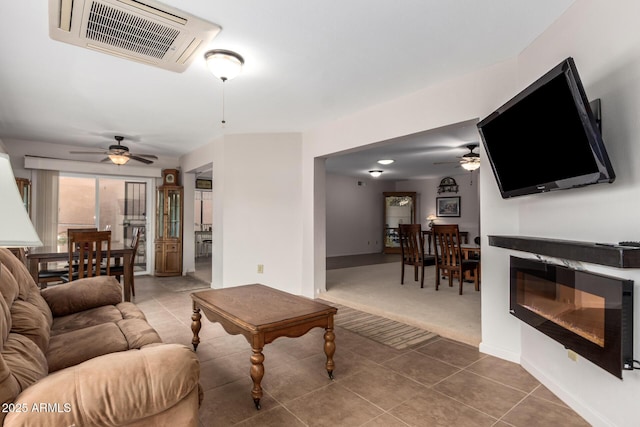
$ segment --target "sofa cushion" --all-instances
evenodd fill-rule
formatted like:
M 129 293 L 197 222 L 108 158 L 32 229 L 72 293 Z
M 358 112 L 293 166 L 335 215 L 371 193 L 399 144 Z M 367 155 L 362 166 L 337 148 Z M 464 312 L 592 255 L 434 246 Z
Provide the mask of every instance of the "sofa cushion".
M 0 264 L 2 264 L 2 272 L 0 272 L 0 289 L 9 307 L 11 307 L 13 300 L 19 300 L 24 301 L 32 305 L 42 313 L 49 326 L 52 324 L 52 315 L 48 306 L 40 294 L 40 290 L 34 281 L 25 265 L 10 251 L 5 248 L 0 248 Z
M 10 310 L 12 322 L 11 332 L 22 335 L 30 339 L 44 352 L 47 350 L 49 344 L 50 332 L 49 326 L 43 313 L 33 305 L 25 301 L 15 300 Z
M 9 367 L 2 356 L 2 352 L 6 341 L 8 341 L 11 327 L 11 319 L 9 310 L 6 301 L 0 292 L 0 404 L 10 402 L 12 402 L 20 392 L 20 387 L 17 379 L 13 376 Z M 5 415 L 2 410 L 0 413 L 0 425 Z
M 14 401 L 21 391 L 20 386 L 16 378 L 12 373 L 0 351 L 0 404 L 10 403 Z M 6 415 L 6 411 L 0 411 L 0 425 L 3 425 L 3 420 Z
M 51 331 L 51 336 L 59 335 L 80 329 L 106 323 L 115 323 L 123 318 L 120 311 L 114 305 L 108 305 L 94 308 L 60 317 L 55 317 Z
M 10 311 L 1 291 L 0 294 L 0 351 L 2 351 L 4 343 L 8 338 L 12 325 L 12 321 Z
M 34 288 L 34 293 L 30 292 L 20 293 L 20 288 L 16 279 L 10 269 L 3 264 L 0 264 L 0 287 L 3 298 L 3 303 L 6 303 L 8 310 L 3 309 L 3 316 L 10 314 L 11 318 L 10 325 L 10 331 L 19 334 L 23 335 L 33 340 L 39 347 L 44 352 L 48 346 L 51 322 L 49 320 L 51 315 L 46 304 L 38 295 L 39 291 Z M 9 258 L 9 262 L 14 262 L 18 259 L 11 255 L 14 259 Z M 14 266 L 14 270 L 19 270 L 19 266 Z
M 64 316 L 70 314 L 90 309 L 107 305 L 115 305 L 122 302 L 122 288 L 114 276 L 96 276 L 94 277 L 76 280 L 71 282 L 42 290 L 41 295 L 49 306 L 54 317 Z
M 121 313 L 123 319 L 127 319 L 134 318 L 146 320 L 144 313 L 133 303 L 129 302 L 123 302 L 116 305 L 116 307 Z
M 18 334 L 10 333 L 7 338 L 0 353 L 0 404 L 3 403 L 13 402 L 19 393 L 47 375 L 47 361 L 42 352 L 32 340 L 24 336 Z M 0 425 L 6 413 L 4 411 L 0 411 Z
M 157 333 L 145 320 L 132 318 L 133 319 L 126 319 L 120 320 L 117 324 L 128 343 L 129 349 L 138 349 L 146 345 L 163 342 Z
M 18 297 L 19 293 L 19 289 L 18 285 L 13 276 L 8 269 L 4 265 L 0 263 L 0 291 L 7 306 L 10 307 L 13 303 Z
M 28 406 L 45 401 L 63 405 L 67 402 L 72 410 L 68 412 L 9 413 L 6 420 L 9 425 L 57 426 L 109 426 L 136 425 L 197 426 L 197 402 L 199 371 L 198 358 L 190 348 L 175 344 L 165 344 L 98 357 L 67 369 L 51 374 L 19 395 L 18 400 Z M 177 417 L 172 414 L 159 418 L 167 409 L 179 405 L 185 398 L 192 412 L 185 414 L 186 409 L 179 410 L 186 418 Z M 146 421 L 135 425 L 138 420 Z
M 98 325 L 92 326 L 51 337 L 49 348 L 46 354 L 49 365 L 49 372 L 54 372 L 67 367 L 72 366 L 102 355 L 110 353 L 124 351 L 129 349 L 127 341 L 120 329 L 115 323 L 105 323 Z
M 18 382 L 22 390 L 47 375 L 48 371 L 47 366 L 47 361 L 41 350 L 29 339 L 21 335 L 11 333 L 8 340 L 4 344 L 3 349 L 1 353 L 6 365 Z

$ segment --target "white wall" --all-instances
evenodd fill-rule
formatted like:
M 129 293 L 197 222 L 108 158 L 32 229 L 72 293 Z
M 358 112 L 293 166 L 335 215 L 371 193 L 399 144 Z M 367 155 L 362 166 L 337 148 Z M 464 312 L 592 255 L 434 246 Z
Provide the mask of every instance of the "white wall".
M 327 256 L 337 256 L 374 253 L 381 253 L 383 249 L 383 218 L 384 204 L 383 191 L 395 191 L 395 182 L 375 179 L 359 179 L 354 177 L 331 174 L 326 175 L 326 204 Z M 358 182 L 365 184 L 359 186 Z
M 483 240 L 482 339 L 481 350 L 511 360 L 518 361 L 594 425 L 632 426 L 640 424 L 640 414 L 635 407 L 640 390 L 640 373 L 625 372 L 623 382 L 582 358 L 573 363 L 559 344 L 520 322 L 508 314 L 508 258 L 510 251 L 487 246 L 487 234 L 511 234 L 593 241 L 640 240 L 640 231 L 637 226 L 638 190 L 640 183 L 640 119 L 640 33 L 637 29 L 637 18 L 640 14 L 640 3 L 630 0 L 607 1 L 583 0 L 575 3 L 556 23 L 517 58 L 394 101 L 382 104 L 304 134 L 305 155 L 317 157 L 387 139 L 478 117 L 484 117 L 567 56 L 574 56 L 589 98 L 602 98 L 604 137 L 618 178 L 614 184 L 593 186 L 561 192 L 535 195 L 509 200 L 502 200 L 482 149 L 483 165 L 480 169 L 481 228 Z M 584 264 L 590 270 L 640 281 L 640 271 L 633 269 L 614 269 Z M 322 206 L 306 205 L 305 212 L 310 218 L 321 216 Z M 304 191 L 312 191 L 312 171 L 305 168 Z M 635 355 L 639 355 L 640 333 L 636 308 Z M 321 275 L 305 274 L 304 280 L 322 279 Z M 640 307 L 640 293 L 636 284 L 635 305 Z M 319 249 L 306 241 L 305 252 Z M 314 283 L 315 290 L 322 289 L 323 283 Z M 325 191 L 316 182 L 315 191 Z M 317 222 L 315 226 L 321 228 L 325 225 Z
M 182 240 L 183 250 L 183 275 L 190 273 L 195 272 L 195 224 L 193 220 L 195 207 L 194 201 L 195 197 L 195 174 L 181 171 L 180 183 L 183 187 L 183 236 Z
M 480 235 L 480 212 L 479 189 L 479 174 L 477 171 L 472 174 L 468 172 L 458 175 L 450 176 L 455 179 L 460 190 L 456 193 L 446 193 L 438 194 L 437 190 L 440 183 L 441 179 L 433 179 L 398 181 L 395 191 L 413 191 L 418 193 L 418 209 L 417 216 L 418 222 L 422 224 L 423 229 L 427 227 L 428 221 L 425 219 L 431 214 L 436 214 L 436 203 L 437 197 L 460 197 L 461 203 L 461 217 L 439 217 L 435 220 L 434 224 L 458 224 L 460 230 L 469 232 L 469 240 L 472 244 L 474 238 Z
M 302 266 L 302 231 L 301 144 L 301 134 L 253 134 L 249 135 L 228 135 L 213 142 L 213 191 L 214 195 L 213 212 L 213 287 L 220 288 L 253 283 L 263 283 L 272 287 L 296 294 L 302 294 L 301 270 Z M 264 265 L 264 274 L 257 273 L 258 264 Z
M 486 116 L 502 103 L 514 95 L 516 88 L 516 61 L 512 60 L 430 87 L 411 95 L 360 112 L 304 134 L 303 161 L 303 194 L 313 194 L 309 197 L 304 197 L 305 235 L 303 250 L 303 282 L 310 288 L 304 293 L 314 295 L 325 290 L 324 258 L 326 247 L 324 213 L 325 183 L 323 179 L 315 179 L 318 169 L 313 160 L 335 153 L 404 135 L 411 134 Z M 492 285 L 490 280 L 484 279 L 488 269 L 483 269 L 483 286 L 482 298 L 488 309 L 482 311 L 483 330 L 486 351 L 513 360 L 518 360 L 520 351 L 520 326 L 517 320 L 508 314 L 508 289 Z M 483 214 L 484 201 L 501 200 L 497 188 L 481 185 L 480 197 L 483 240 L 486 246 L 485 225 L 499 224 L 505 235 L 517 233 L 517 217 L 506 213 L 504 217 Z M 486 259 L 499 266 L 500 276 L 508 268 L 507 261 L 489 254 L 485 257 L 483 248 L 483 264 Z M 489 167 L 480 167 L 480 183 L 495 183 Z M 484 157 L 482 146 L 479 154 Z M 490 188 L 485 196 L 485 188 Z
M 441 179 L 389 181 L 359 178 L 328 174 L 326 178 L 326 256 L 337 256 L 376 253 L 381 253 L 383 249 L 384 215 L 384 204 L 383 191 L 417 192 L 416 221 L 426 229 L 428 222 L 425 217 L 436 212 L 436 197 L 457 196 L 461 198 L 461 217 L 441 217 L 434 221 L 438 224 L 460 224 L 460 231 L 468 231 L 470 242 L 479 235 L 480 215 L 479 192 L 479 172 L 467 173 L 453 176 L 459 186 L 459 192 L 438 194 L 437 189 Z M 358 181 L 365 183 L 364 187 L 357 185 Z
M 640 108 L 640 33 L 637 29 L 637 18 L 640 14 L 640 5 L 637 1 L 625 0 L 606 2 L 592 0 L 578 2 L 519 57 L 519 85 L 526 84 L 567 56 L 573 56 L 590 99 L 602 98 L 603 135 L 617 178 L 615 183 L 556 193 L 525 197 L 510 203 L 505 200 L 491 209 L 493 215 L 502 215 L 502 205 L 513 204 L 518 208 L 519 234 L 599 242 L 616 242 L 622 240 L 640 240 L 640 230 L 637 226 L 638 194 L 640 162 L 640 123 L 638 119 Z M 640 413 L 637 409 L 637 398 L 640 394 L 640 373 L 623 372 L 623 382 L 583 359 L 572 362 L 563 347 L 522 323 L 521 328 L 521 362 L 596 425 L 640 426 Z M 618 269 L 584 264 L 583 268 L 619 277 L 635 280 L 635 316 L 634 353 L 637 359 L 640 352 L 640 329 L 638 325 L 640 301 L 640 272 L 636 269 Z M 509 251 L 500 251 L 505 258 Z

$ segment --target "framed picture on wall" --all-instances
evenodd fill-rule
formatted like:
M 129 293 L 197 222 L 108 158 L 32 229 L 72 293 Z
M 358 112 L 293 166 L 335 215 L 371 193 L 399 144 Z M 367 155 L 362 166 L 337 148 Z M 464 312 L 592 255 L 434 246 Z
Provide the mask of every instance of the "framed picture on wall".
M 196 189 L 200 189 L 211 190 L 212 188 L 212 180 L 206 179 L 196 179 Z
M 454 197 L 436 197 L 436 213 L 438 217 L 460 217 L 461 213 L 461 198 L 458 196 Z

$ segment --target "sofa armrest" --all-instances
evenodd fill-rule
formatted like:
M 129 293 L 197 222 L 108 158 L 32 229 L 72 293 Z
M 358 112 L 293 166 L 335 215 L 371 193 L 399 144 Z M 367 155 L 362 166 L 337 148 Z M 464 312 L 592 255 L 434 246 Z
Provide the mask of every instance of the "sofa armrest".
M 165 344 L 101 356 L 51 374 L 26 389 L 16 398 L 14 407 L 22 410 L 8 413 L 3 426 L 23 425 L 42 426 L 87 426 L 91 425 L 112 426 L 127 424 L 161 413 L 174 406 L 197 389 L 199 382 L 199 362 L 195 353 L 185 346 L 177 344 Z
M 71 282 L 42 290 L 41 294 L 49 306 L 54 317 L 62 316 L 106 305 L 115 305 L 122 302 L 122 288 L 116 279 L 111 276 L 97 276 L 76 280 Z

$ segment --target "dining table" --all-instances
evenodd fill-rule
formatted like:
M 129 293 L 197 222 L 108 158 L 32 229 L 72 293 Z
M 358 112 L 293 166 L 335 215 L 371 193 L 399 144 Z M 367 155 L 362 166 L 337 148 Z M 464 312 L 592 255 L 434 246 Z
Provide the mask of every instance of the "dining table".
M 38 277 L 41 265 L 51 262 L 69 261 L 69 254 L 66 245 L 59 245 L 54 247 L 46 246 L 30 248 L 26 256 L 29 271 L 35 282 L 38 283 Z M 131 302 L 131 287 L 133 280 L 133 270 L 132 265 L 133 248 L 123 243 L 113 242 L 111 245 L 110 254 L 112 258 L 118 259 L 122 258 L 122 264 L 124 268 L 123 285 L 124 301 Z
M 460 248 L 461 248 L 462 256 L 464 260 L 474 259 L 478 260 L 478 269 L 479 281 L 480 279 L 480 259 L 481 249 L 480 245 L 474 244 L 462 244 Z M 472 271 L 466 271 L 465 274 L 465 280 L 473 281 L 474 280 Z

